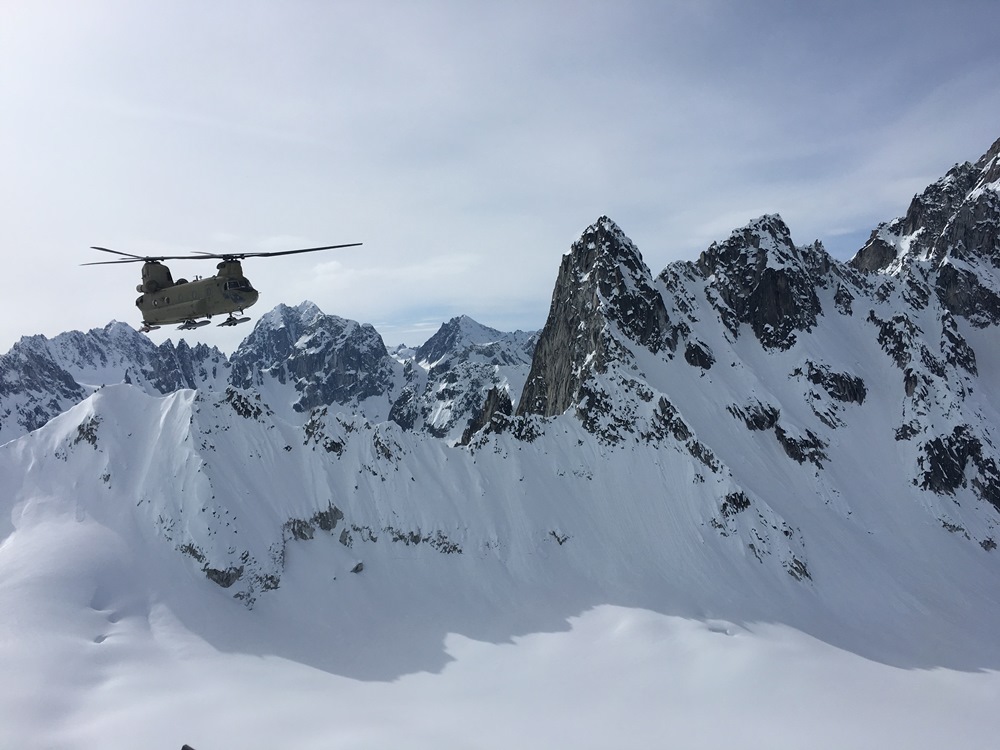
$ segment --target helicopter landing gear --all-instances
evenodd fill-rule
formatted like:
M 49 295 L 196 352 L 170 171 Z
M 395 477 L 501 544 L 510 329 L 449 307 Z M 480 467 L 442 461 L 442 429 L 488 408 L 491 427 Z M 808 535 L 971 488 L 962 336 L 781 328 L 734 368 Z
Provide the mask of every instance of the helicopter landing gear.
M 210 321 L 206 320 L 198 321 L 191 319 L 185 321 L 180 325 L 178 326 L 178 330 L 192 330 L 209 324 Z
M 218 324 L 218 326 L 233 326 L 237 325 L 241 323 L 247 322 L 251 319 L 248 317 L 240 317 L 238 318 L 232 315 L 230 315 L 226 320 Z
M 143 333 L 148 333 L 152 331 L 160 328 L 162 326 L 156 325 L 152 325 L 144 321 L 142 326 L 138 330 Z

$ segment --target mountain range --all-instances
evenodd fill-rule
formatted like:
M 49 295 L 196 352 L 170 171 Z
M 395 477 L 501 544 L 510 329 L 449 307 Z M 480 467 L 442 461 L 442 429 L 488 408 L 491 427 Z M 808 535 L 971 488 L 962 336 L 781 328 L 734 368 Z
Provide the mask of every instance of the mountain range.
M 912 200 L 905 216 L 879 225 L 851 261 L 834 260 L 819 241 L 798 245 L 780 215 L 762 215 L 689 261 L 673 262 L 654 276 L 625 232 L 607 216 L 594 221 L 562 257 L 545 326 L 538 332 L 502 332 L 457 316 L 420 347 L 388 349 L 374 327 L 325 313 L 309 302 L 268 311 L 231 356 L 204 345 L 154 344 L 122 322 L 84 333 L 24 337 L 0 361 L 0 471 L 4 500 L 0 535 L 6 546 L 46 551 L 6 568 L 27 581 L 58 545 L 52 519 L 65 518 L 105 539 L 129 576 L 94 569 L 84 598 L 91 609 L 119 608 L 121 620 L 149 622 L 157 601 L 206 642 L 255 652 L 268 625 L 267 652 L 357 679 L 391 679 L 448 662 L 438 644 L 447 632 L 500 644 L 516 635 L 558 629 L 569 617 L 609 603 L 705 621 L 781 623 L 867 659 L 904 668 L 999 669 L 1000 536 L 1000 144 L 999 140 L 979 160 L 958 165 Z M 208 615 L 234 603 L 245 612 L 216 622 Z

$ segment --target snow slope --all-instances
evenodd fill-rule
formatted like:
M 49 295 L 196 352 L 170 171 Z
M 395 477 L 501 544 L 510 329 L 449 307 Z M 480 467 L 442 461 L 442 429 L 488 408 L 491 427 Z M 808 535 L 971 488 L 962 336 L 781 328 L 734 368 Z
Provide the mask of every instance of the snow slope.
M 0 626 L 7 674 L 0 692 L 1 744 L 53 747 L 220 746 L 374 747 L 386 742 L 484 747 L 572 745 L 642 747 L 668 736 L 687 746 L 708 747 L 739 738 L 750 747 L 874 746 L 892 735 L 912 747 L 937 747 L 944 737 L 986 741 L 991 732 L 1000 650 L 993 636 L 1000 612 L 992 556 L 914 514 L 896 520 L 890 509 L 856 519 L 837 503 L 813 502 L 798 511 L 812 578 L 798 581 L 781 566 L 781 534 L 760 562 L 747 551 L 738 525 L 726 536 L 711 525 L 717 491 L 708 481 L 685 488 L 690 463 L 673 448 L 596 446 L 574 420 L 563 417 L 530 444 L 502 434 L 470 451 L 433 439 L 404 440 L 397 430 L 332 418 L 310 432 L 221 394 L 212 399 L 188 390 L 158 398 L 126 385 L 105 388 L 37 432 L 0 448 L 0 475 L 8 479 L 0 556 Z M 241 565 L 255 570 L 223 589 L 204 574 Z M 932 548 L 936 565 L 922 564 Z
M 913 202 L 912 216 L 877 231 L 854 265 L 836 263 L 818 243 L 797 247 L 779 215 L 763 216 L 710 247 L 696 262 L 673 264 L 654 278 L 632 241 L 606 216 L 590 227 L 562 260 L 547 326 L 539 334 L 505 333 L 456 317 L 420 350 L 391 355 L 373 328 L 325 314 L 308 303 L 267 313 L 212 387 L 151 389 L 148 379 L 82 388 L 84 369 L 40 340 L 9 355 L 3 381 L 15 400 L 36 352 L 59 364 L 60 414 L 0 449 L 0 747 L 383 747 L 392 743 L 420 747 L 782 747 L 987 746 L 994 740 L 1000 683 L 998 520 L 1000 516 L 998 334 L 987 292 L 970 305 L 968 289 L 991 289 L 996 247 L 969 238 L 1000 233 L 991 157 L 958 169 Z M 127 359 L 111 357 L 102 377 L 113 380 Z M 976 279 L 950 273 L 959 261 Z M 915 240 L 935 236 L 933 253 Z

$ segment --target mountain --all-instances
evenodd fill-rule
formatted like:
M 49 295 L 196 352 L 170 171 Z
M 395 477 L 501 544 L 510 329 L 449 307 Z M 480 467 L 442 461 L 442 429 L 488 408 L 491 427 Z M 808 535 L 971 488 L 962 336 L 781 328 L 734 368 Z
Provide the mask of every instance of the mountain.
M 214 388 L 227 379 L 229 365 L 224 354 L 217 349 L 200 344 L 191 347 L 182 339 L 176 346 L 170 341 L 158 346 L 124 323 L 113 322 L 101 329 L 94 329 L 87 333 L 75 332 L 63 333 L 50 340 L 40 335 L 23 337 L 5 354 L 0 356 L 0 444 L 40 427 L 105 384 L 124 382 L 133 384 L 149 393 L 167 394 L 182 388 Z
M 913 198 L 905 216 L 879 226 L 852 261 L 853 266 L 866 271 L 879 271 L 896 276 L 915 276 L 914 285 L 929 283 L 942 304 L 952 313 L 960 316 L 977 328 L 1000 324 L 1000 274 L 1000 240 L 995 230 L 1000 217 L 1000 140 L 974 164 L 968 162 L 956 166 L 944 177 Z
M 115 322 L 102 329 L 64 333 L 49 341 L 43 336 L 24 337 L 0 358 L 0 443 L 19 437 L 41 426 L 103 386 L 121 383 L 135 384 L 151 395 L 172 393 L 180 389 L 221 390 L 231 387 L 265 397 L 290 421 L 303 423 L 316 408 L 355 415 L 374 424 L 389 419 L 409 430 L 416 429 L 456 442 L 479 411 L 489 390 L 498 387 L 510 401 L 518 398 L 531 362 L 536 333 L 505 333 L 482 325 L 466 316 L 453 318 L 421 347 L 389 352 L 374 327 L 323 313 L 314 303 L 305 302 L 295 307 L 280 305 L 264 315 L 230 358 L 215 348 L 168 342 L 158 347 L 128 325 Z
M 337 404 L 353 412 L 363 412 L 380 421 L 385 420 L 385 414 L 373 400 L 384 402 L 395 386 L 395 367 L 380 336 L 373 327 L 322 313 L 314 304 L 306 302 L 295 308 L 280 305 L 260 319 L 249 336 L 240 344 L 232 358 L 233 369 L 232 384 L 240 389 L 257 388 L 270 392 L 283 387 L 289 393 L 275 396 L 282 401 L 290 401 L 295 412 L 305 413 L 316 407 Z
M 452 319 L 415 351 L 411 361 L 404 364 L 405 387 L 390 411 L 389 418 L 408 430 L 424 428 L 429 434 L 453 442 L 467 431 L 470 422 L 481 413 L 488 393 L 511 404 L 520 397 L 536 345 L 537 333 L 520 331 L 506 333 L 481 325 L 467 316 L 461 316 Z
M 919 738 L 929 747 L 955 738 L 954 707 L 975 704 L 975 737 L 992 732 L 991 704 L 999 693 L 1000 468 L 995 426 L 1000 422 L 1000 337 L 992 300 L 1000 294 L 999 141 L 977 163 L 960 165 L 913 200 L 906 217 L 882 224 L 850 262 L 834 260 L 819 241 L 797 245 L 779 214 L 760 216 L 690 261 L 672 263 L 655 276 L 625 232 L 606 216 L 589 226 L 561 259 L 546 325 L 537 333 L 495 331 L 466 317 L 453 318 L 420 348 L 388 351 L 375 328 L 323 313 L 310 302 L 266 313 L 233 356 L 140 344 L 125 327 L 21 341 L 4 358 L 2 404 L 14 439 L 0 447 L 0 625 L 5 659 L 44 685 L 66 684 L 59 701 L 120 728 L 111 699 L 139 683 L 153 696 L 168 694 L 145 675 L 165 672 L 172 687 L 209 680 L 208 694 L 243 705 L 242 675 L 282 674 L 279 688 L 254 687 L 253 705 L 295 696 L 316 713 L 311 685 L 324 684 L 349 705 L 372 707 L 368 681 L 398 684 L 422 671 L 451 675 L 485 644 L 500 651 L 489 674 L 503 676 L 525 641 L 571 629 L 584 640 L 580 665 L 552 645 L 531 655 L 573 675 L 542 699 L 556 708 L 601 658 L 625 644 L 642 644 L 637 662 L 656 654 L 656 672 L 673 675 L 696 644 L 710 654 L 684 677 L 710 704 L 736 670 L 739 697 L 725 697 L 722 712 L 752 723 L 755 693 L 786 668 L 802 680 L 776 689 L 768 717 L 785 727 L 805 689 L 818 722 L 829 721 L 830 695 L 815 691 L 818 672 L 838 679 L 835 697 L 852 717 L 890 694 L 922 695 Z M 618 717 L 642 723 L 658 711 L 654 700 Z M 13 692 L 0 700 L 0 717 L 19 717 Z M 532 678 L 510 678 L 512 692 L 526 689 Z M 168 723 L 152 698 L 143 710 Z M 858 685 L 884 685 L 866 698 Z M 236 678 L 212 674 L 223 663 Z M 641 685 L 661 683 L 644 671 Z

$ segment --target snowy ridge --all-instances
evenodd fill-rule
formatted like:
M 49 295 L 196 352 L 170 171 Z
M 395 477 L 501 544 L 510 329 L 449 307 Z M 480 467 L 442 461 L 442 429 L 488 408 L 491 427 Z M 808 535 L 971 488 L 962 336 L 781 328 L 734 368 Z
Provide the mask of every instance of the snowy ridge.
M 132 382 L 151 394 L 167 394 L 182 388 L 222 390 L 231 385 L 263 396 L 288 419 L 302 423 L 313 409 L 326 407 L 377 422 L 390 418 L 404 426 L 456 441 L 479 411 L 489 389 L 499 388 L 515 401 L 524 383 L 534 347 L 534 332 L 501 333 L 463 316 L 448 323 L 420 349 L 390 354 L 373 326 L 325 314 L 311 301 L 294 307 L 281 305 L 266 313 L 230 359 L 214 348 L 167 342 L 158 347 L 124 323 L 115 323 L 86 333 L 68 332 L 49 340 L 42 336 L 25 337 L 0 359 L 0 443 L 36 429 L 102 386 Z
M 727 670 L 772 631 L 797 644 L 812 641 L 872 665 L 944 670 L 953 688 L 930 683 L 959 704 L 999 699 L 1000 540 L 1000 332 L 989 301 L 998 298 L 997 144 L 974 165 L 961 165 L 914 200 L 907 217 L 882 225 L 850 264 L 834 261 L 819 242 L 798 246 L 778 214 L 761 216 L 703 253 L 653 275 L 635 245 L 609 217 L 598 218 L 561 259 L 547 322 L 539 333 L 502 332 L 456 317 L 420 348 L 389 353 L 375 329 L 304 304 L 266 313 L 230 360 L 178 346 L 168 358 L 118 324 L 97 332 L 22 340 L 2 361 L 4 428 L 17 438 L 0 446 L 0 633 L 0 653 L 37 678 L 38 695 L 70 665 L 90 682 L 119 668 L 134 679 L 152 662 L 161 667 L 235 655 L 273 660 L 281 673 L 391 682 L 447 669 L 473 652 L 561 631 L 596 628 L 600 654 L 624 632 L 654 647 L 668 673 L 688 644 L 718 635 Z M 53 709 L 59 716 L 109 704 L 85 687 L 65 693 L 81 704 Z M 0 693 L 0 716 L 18 717 L 21 697 Z M 767 664 L 741 677 L 750 692 Z M 639 621 L 659 635 L 647 641 L 633 631 Z M 36 636 L 57 653 L 23 645 Z M 869 673 L 850 662 L 854 684 Z M 768 660 L 789 658 L 764 647 Z
M 996 230 L 1000 217 L 1000 193 L 996 189 L 1000 181 L 1000 139 L 974 164 L 967 162 L 952 168 L 947 175 L 913 198 L 905 216 L 879 226 L 852 261 L 853 266 L 866 271 L 878 271 L 892 275 L 917 274 L 929 279 L 934 291 L 948 310 L 965 318 L 975 327 L 996 326 L 1000 321 L 1000 243 Z
M 467 316 L 459 316 L 442 325 L 438 332 L 414 352 L 411 359 L 403 363 L 405 383 L 389 414 L 390 419 L 407 430 L 425 430 L 431 435 L 453 443 L 459 440 L 479 411 L 490 392 L 502 393 L 507 402 L 516 402 L 522 391 L 537 339 L 537 334 L 519 331 L 506 333 L 481 325 Z
M 169 393 L 181 388 L 217 388 L 228 379 L 228 361 L 219 350 L 199 344 L 192 348 L 183 340 L 176 345 L 168 341 L 158 347 L 125 323 L 113 322 L 101 329 L 94 329 L 85 334 L 77 331 L 60 334 L 50 340 L 43 336 L 24 337 L 7 353 L 0 356 L 0 444 L 39 427 L 103 385 L 125 382 L 136 384 L 150 393 Z
M 288 561 L 312 544 L 325 552 L 329 583 L 382 566 L 391 575 L 398 555 L 444 573 L 462 590 L 476 591 L 488 570 L 503 570 L 506 583 L 489 607 L 503 609 L 509 598 L 546 596 L 569 581 L 579 597 L 669 611 L 694 605 L 723 619 L 770 618 L 774 601 L 784 601 L 782 619 L 806 631 L 878 628 L 914 659 L 921 644 L 901 633 L 916 618 L 933 617 L 900 603 L 926 594 L 918 562 L 929 544 L 970 575 L 968 588 L 956 580 L 952 607 L 980 586 L 993 557 L 942 543 L 953 535 L 925 523 L 903 499 L 884 498 L 877 507 L 860 506 L 821 479 L 826 494 L 811 502 L 778 496 L 795 527 L 721 471 L 712 471 L 680 449 L 599 447 L 572 417 L 559 417 L 546 424 L 546 433 L 529 442 L 497 434 L 468 451 L 425 436 L 414 440 L 390 423 L 371 425 L 319 413 L 303 427 L 289 425 L 256 401 L 231 390 L 207 399 L 189 391 L 153 398 L 128 385 L 104 389 L 43 429 L 0 450 L 0 466 L 7 477 L 22 465 L 11 518 L 18 533 L 35 533 L 54 518 L 88 519 L 110 529 L 124 545 L 172 548 L 215 587 L 249 606 L 259 606 L 287 585 Z M 859 611 L 839 599 L 844 574 L 838 556 L 865 550 L 891 569 L 897 592 L 885 606 Z M 880 595 L 882 582 L 864 584 L 861 570 L 848 588 L 851 597 Z M 62 473 L 82 479 L 75 496 L 60 491 Z M 136 435 L 156 433 L 156 444 L 135 440 Z M 977 607 L 996 606 L 979 594 Z M 784 478 L 794 483 L 797 471 L 784 470 Z M 965 652 L 956 642 L 951 660 Z

